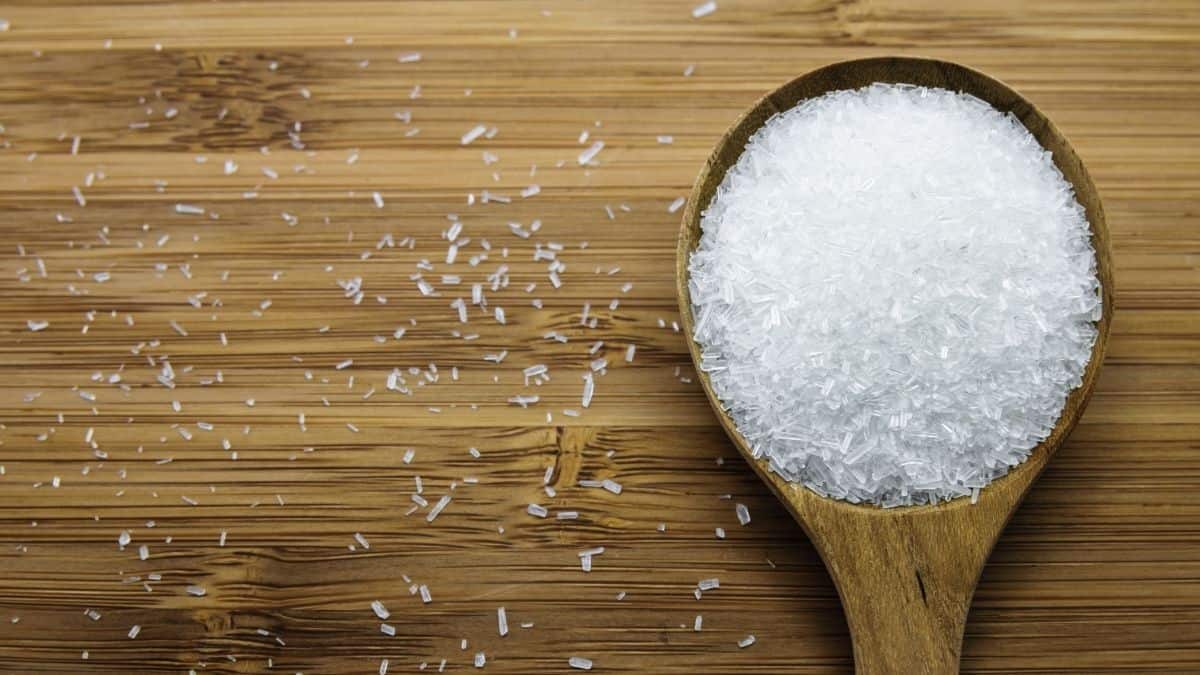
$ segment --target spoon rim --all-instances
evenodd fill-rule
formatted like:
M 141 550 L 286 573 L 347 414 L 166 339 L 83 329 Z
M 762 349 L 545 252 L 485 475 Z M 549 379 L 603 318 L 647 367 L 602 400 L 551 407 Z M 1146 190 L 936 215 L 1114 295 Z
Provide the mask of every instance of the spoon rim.
M 1092 394 L 1106 351 L 1114 308 L 1110 239 L 1100 196 L 1085 167 L 1066 136 L 1035 105 L 1004 82 L 975 69 L 956 63 L 933 58 L 888 56 L 837 61 L 812 70 L 765 93 L 735 119 L 715 145 L 694 180 L 682 218 L 676 251 L 676 290 L 683 330 L 697 377 L 715 415 L 737 450 L 799 521 L 804 522 L 799 508 L 807 499 L 828 502 L 861 516 L 915 514 L 975 507 L 968 494 L 937 503 L 887 507 L 871 502 L 853 502 L 819 494 L 803 483 L 790 481 L 770 469 L 768 460 L 753 457 L 748 444 L 713 389 L 708 373 L 701 368 L 700 348 L 694 337 L 694 318 L 688 282 L 690 278 L 688 261 L 702 234 L 700 219 L 729 169 L 741 155 L 750 136 L 771 117 L 813 96 L 792 97 L 791 93 L 816 89 L 815 95 L 862 86 L 863 73 L 878 75 L 870 81 L 956 89 L 958 84 L 957 90 L 976 96 L 1002 112 L 1013 113 L 1043 148 L 1052 153 L 1054 164 L 1072 186 L 1076 201 L 1085 207 L 1101 290 L 1102 316 L 1095 324 L 1098 332 L 1079 386 L 1069 393 L 1056 423 L 1047 437 L 1032 448 L 1024 460 L 979 489 L 980 503 L 990 494 L 1007 493 L 1009 484 L 1016 482 L 1020 500 L 1079 421 Z M 902 76 L 919 70 L 938 74 L 916 83 Z M 828 88 L 813 83 L 830 81 Z M 856 84 L 837 86 L 846 81 Z

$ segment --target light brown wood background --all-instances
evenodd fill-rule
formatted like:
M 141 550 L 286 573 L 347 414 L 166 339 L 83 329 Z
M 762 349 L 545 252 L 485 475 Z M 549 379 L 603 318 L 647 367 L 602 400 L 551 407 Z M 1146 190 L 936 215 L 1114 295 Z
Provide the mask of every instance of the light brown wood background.
M 692 2 L 545 2 L 7 2 L 0 6 L 0 143 L 0 533 L 0 670 L 7 672 L 263 672 L 346 673 L 415 672 L 422 662 L 462 673 L 481 649 L 492 672 L 565 672 L 570 654 L 593 658 L 597 672 L 843 673 L 851 669 L 849 640 L 835 592 L 811 546 L 725 440 L 691 375 L 683 336 L 656 323 L 676 319 L 671 266 L 679 214 L 668 213 L 725 127 L 763 91 L 825 62 L 871 54 L 922 54 L 966 63 L 1007 81 L 1036 103 L 1070 138 L 1100 187 L 1113 235 L 1118 305 L 1107 362 L 1088 412 L 1006 532 L 985 571 L 966 630 L 964 672 L 1196 672 L 1200 670 L 1200 13 L 1197 2 L 757 2 L 723 0 L 713 16 L 691 19 Z M 513 284 L 488 298 L 508 311 L 507 326 L 476 313 L 461 327 L 447 305 L 458 292 L 421 298 L 409 277 L 423 257 L 470 283 L 509 263 Z M 387 371 L 436 363 L 442 376 L 409 398 L 383 389 Z M 611 363 L 590 409 L 573 418 L 593 341 Z M 432 502 L 458 480 L 454 501 L 436 521 L 405 515 L 416 474 Z M 521 389 L 521 367 L 546 362 L 553 377 L 528 411 L 505 402 Z M 534 241 L 564 243 L 564 287 L 554 291 L 531 254 Z M 444 265 L 446 213 L 460 213 L 472 242 L 453 266 Z M 467 192 L 515 193 L 534 181 L 542 194 L 510 204 L 466 205 Z M 576 165 L 581 129 L 607 144 L 594 168 Z M 578 521 L 538 520 L 523 513 L 529 501 L 581 513 Z M 170 356 L 179 386 L 159 386 L 146 356 Z M 377 598 L 388 606 L 397 637 L 383 636 L 368 605 Z M 362 275 L 367 299 L 354 306 L 335 281 Z M 417 238 L 415 249 L 374 249 L 387 232 Z M 492 258 L 473 269 L 464 263 L 483 237 L 493 242 Z M 478 122 L 499 131 L 463 149 L 459 137 Z M 622 495 L 576 486 L 580 478 L 619 480 Z M 605 545 L 590 575 L 580 571 L 577 550 Z M 532 240 L 514 238 L 507 222 L 544 222 Z M 215 211 L 219 221 L 173 213 L 179 201 Z M 410 596 L 402 574 L 430 587 L 432 604 Z M 722 586 L 696 601 L 691 589 L 711 576 Z M 506 606 L 512 633 L 496 635 L 496 607 Z M 100 171 L 80 208 L 70 191 Z M 579 326 L 582 303 L 591 301 L 597 328 Z M 305 150 L 290 149 L 287 131 L 298 120 Z M 754 521 L 739 528 L 733 503 L 747 503 Z M 554 467 L 554 499 L 540 490 L 545 468 Z M 415 318 L 402 340 L 373 341 Z M 510 353 L 498 368 L 481 357 L 504 348 Z M 120 371 L 128 390 L 94 378 Z M 571 336 L 567 345 L 541 339 L 551 329 Z M 450 336 L 458 328 L 481 335 L 470 343 Z M 28 331 L 28 319 L 50 321 L 46 331 Z M 354 531 L 372 547 L 351 552 Z

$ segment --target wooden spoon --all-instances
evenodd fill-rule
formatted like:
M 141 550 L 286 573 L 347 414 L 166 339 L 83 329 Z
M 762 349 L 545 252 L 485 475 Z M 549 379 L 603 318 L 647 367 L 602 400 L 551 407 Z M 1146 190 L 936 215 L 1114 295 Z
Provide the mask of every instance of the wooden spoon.
M 768 470 L 767 461 L 753 459 L 748 445 L 714 393 L 709 377 L 700 368 L 700 351 L 693 339 L 688 341 L 699 379 L 724 429 L 747 461 L 798 521 L 822 557 L 838 589 L 852 637 L 856 671 L 862 674 L 936 674 L 957 672 L 966 617 L 981 571 L 998 537 L 1029 488 L 1077 422 L 1092 391 L 1105 350 L 1113 310 L 1110 241 L 1099 196 L 1084 167 L 1064 136 L 1030 103 L 1002 82 L 967 67 L 930 58 L 867 58 L 835 63 L 811 72 L 767 94 L 738 119 L 718 143 L 695 182 L 683 220 L 677 256 L 677 291 L 686 335 L 694 335 L 693 312 L 688 287 L 688 260 L 700 237 L 700 217 L 730 167 L 737 161 L 751 135 L 775 114 L 828 91 L 859 88 L 876 82 L 913 84 L 967 92 L 1017 117 L 1052 155 L 1088 215 L 1102 289 L 1103 317 L 1098 323 L 1099 333 L 1080 386 L 1069 395 L 1061 417 L 1047 439 L 1038 445 L 1025 462 L 983 489 L 975 505 L 964 497 L 940 505 L 886 509 L 825 498 Z

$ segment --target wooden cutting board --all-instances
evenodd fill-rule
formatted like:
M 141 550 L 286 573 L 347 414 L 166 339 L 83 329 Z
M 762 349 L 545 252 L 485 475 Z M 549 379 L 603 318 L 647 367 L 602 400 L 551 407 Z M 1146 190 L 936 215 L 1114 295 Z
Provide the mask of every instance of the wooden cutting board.
M 811 546 L 728 443 L 693 379 L 673 295 L 672 262 L 680 212 L 669 213 L 728 124 L 765 90 L 823 63 L 861 56 L 913 53 L 966 63 L 1010 83 L 1053 119 L 1085 161 L 1103 197 L 1113 241 L 1118 307 L 1106 364 L 1086 415 L 1003 536 L 983 576 L 965 632 L 963 671 L 1065 673 L 1200 671 L 1200 105 L 1200 12 L 1194 2 L 983 2 L 949 9 L 936 2 L 721 2 L 713 15 L 692 19 L 693 2 L 197 2 L 126 3 L 10 2 L 0 9 L 0 125 L 0 424 L 0 672 L 298 672 L 416 672 L 420 664 L 466 672 L 482 650 L 488 672 L 565 672 L 570 655 L 591 658 L 597 672 L 844 673 L 852 666 L 838 597 Z M 462 325 L 449 304 L 504 263 L 509 281 Z M 427 501 L 454 496 L 434 522 L 409 511 L 418 475 Z M 470 242 L 446 265 L 448 213 L 458 213 Z M 581 407 L 582 376 L 603 357 L 590 408 Z M 523 368 L 545 363 L 550 381 L 524 387 Z M 556 290 L 536 244 L 564 263 Z M 386 605 L 397 636 L 382 635 L 373 600 Z M 400 368 L 412 396 L 385 388 L 391 369 Z M 462 137 L 478 124 L 497 131 L 463 146 Z M 605 145 L 586 168 L 577 156 L 598 140 Z M 412 275 L 420 270 L 439 295 L 423 296 Z M 511 633 L 498 636 L 496 611 L 505 606 Z M 698 582 L 714 577 L 721 586 L 695 597 Z M 601 545 L 585 573 L 578 552 Z M 739 502 L 753 515 L 743 528 L 734 515 Z M 361 276 L 360 303 L 343 284 Z M 546 520 L 525 512 L 531 502 L 549 509 Z M 537 394 L 526 409 L 508 399 Z M 175 375 L 162 384 L 164 354 Z M 608 479 L 621 493 L 587 484 Z

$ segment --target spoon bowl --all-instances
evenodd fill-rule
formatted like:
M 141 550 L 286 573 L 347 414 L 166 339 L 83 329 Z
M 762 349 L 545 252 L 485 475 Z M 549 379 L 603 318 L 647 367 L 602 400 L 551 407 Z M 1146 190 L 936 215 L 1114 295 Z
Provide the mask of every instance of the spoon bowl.
M 677 252 L 676 281 L 682 321 L 698 378 L 721 424 L 741 454 L 796 519 L 821 556 L 839 592 L 852 637 L 856 671 L 862 674 L 921 673 L 957 673 L 968 608 L 982 569 L 1001 531 L 1039 474 L 1078 421 L 1091 394 L 1105 352 L 1113 310 L 1110 238 L 1099 196 L 1085 168 L 1067 140 L 1037 108 L 1005 84 L 978 71 L 954 63 L 924 58 L 884 57 L 839 62 L 814 70 L 765 95 L 735 121 L 718 143 L 696 179 L 684 214 Z M 961 91 L 980 98 L 1002 112 L 1014 114 L 1051 155 L 1087 214 L 1102 292 L 1103 317 L 1097 322 L 1098 334 L 1080 386 L 1071 392 L 1055 426 L 1024 462 L 982 489 L 975 504 L 965 497 L 934 505 L 886 508 L 826 498 L 769 470 L 767 460 L 753 458 L 750 447 L 714 392 L 709 376 L 701 368 L 700 349 L 694 340 L 694 316 L 688 285 L 688 261 L 701 236 L 700 220 L 728 171 L 737 161 L 753 133 L 776 114 L 831 91 L 859 88 L 876 83 L 903 83 Z

